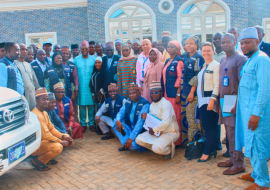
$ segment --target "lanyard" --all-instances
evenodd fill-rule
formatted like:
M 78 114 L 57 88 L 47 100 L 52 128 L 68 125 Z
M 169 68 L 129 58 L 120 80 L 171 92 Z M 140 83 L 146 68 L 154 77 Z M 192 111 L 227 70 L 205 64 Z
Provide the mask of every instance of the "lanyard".
M 238 41 L 235 48 L 236 51 L 238 48 Z
M 147 60 L 148 60 L 149 56 L 146 58 L 143 57 L 143 61 L 144 59 L 143 64 L 143 71 L 144 69 L 144 65 Z

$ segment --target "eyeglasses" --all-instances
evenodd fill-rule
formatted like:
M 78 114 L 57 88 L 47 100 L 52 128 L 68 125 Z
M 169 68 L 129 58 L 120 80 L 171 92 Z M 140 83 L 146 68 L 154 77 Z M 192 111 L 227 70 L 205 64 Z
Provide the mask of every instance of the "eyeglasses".
M 160 93 L 159 91 L 154 91 L 156 92 L 150 92 L 150 95 L 154 95 L 155 94 L 156 95 Z
M 126 52 L 124 51 L 128 52 L 129 50 L 130 49 L 125 49 L 121 51 Z

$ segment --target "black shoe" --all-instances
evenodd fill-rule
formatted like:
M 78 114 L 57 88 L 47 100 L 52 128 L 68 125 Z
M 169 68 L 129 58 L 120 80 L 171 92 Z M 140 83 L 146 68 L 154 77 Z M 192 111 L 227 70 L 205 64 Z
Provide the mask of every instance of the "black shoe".
M 121 147 L 117 150 L 122 151 L 126 151 L 130 149 L 126 149 L 123 145 L 123 147 Z
M 227 151 L 223 154 L 223 157 L 231 157 L 230 153 Z
M 83 132 L 84 134 L 87 129 L 87 127 L 82 127 L 84 128 Z
M 222 150 L 222 144 L 221 146 L 216 148 L 217 151 Z
M 101 136 L 101 140 L 107 140 L 115 137 L 113 136 L 112 136 L 108 134 L 106 136 L 102 137 Z

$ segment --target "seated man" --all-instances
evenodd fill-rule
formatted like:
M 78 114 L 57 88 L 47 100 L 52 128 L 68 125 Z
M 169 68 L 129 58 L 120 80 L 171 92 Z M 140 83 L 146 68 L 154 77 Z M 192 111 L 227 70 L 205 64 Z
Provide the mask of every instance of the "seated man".
M 135 138 L 141 133 L 143 129 L 144 121 L 141 117 L 142 112 L 143 113 L 148 113 L 149 109 L 149 102 L 144 98 L 140 95 L 140 90 L 137 84 L 128 84 L 129 99 L 128 99 L 124 105 L 120 110 L 115 119 L 114 122 L 113 128 L 120 141 L 124 147 L 119 148 L 119 151 L 132 150 L 136 150 L 140 148 L 135 141 Z
M 41 126 L 42 137 L 41 144 L 38 150 L 33 153 L 32 156 L 37 157 L 32 160 L 33 167 L 34 166 L 37 170 L 42 171 L 46 171 L 51 169 L 45 164 L 51 165 L 56 164 L 57 164 L 57 161 L 51 159 L 59 155 L 62 151 L 64 146 L 67 148 L 74 145 L 73 141 L 67 134 L 63 134 L 56 130 L 53 125 L 50 121 L 48 114 L 44 111 L 48 106 L 48 96 L 47 92 L 45 88 L 41 88 L 37 90 L 36 91 L 36 101 L 37 105 L 36 106 L 32 111 L 35 115 L 36 114 Z
M 175 113 L 173 107 L 169 101 L 162 97 L 162 93 L 161 86 L 160 82 L 153 82 L 150 86 L 150 97 L 153 102 L 150 106 L 150 111 L 149 113 L 157 117 L 162 120 L 160 124 L 153 128 L 149 127 L 149 131 L 147 131 L 139 135 L 136 139 L 136 143 L 139 145 L 147 148 L 158 154 L 167 155 L 165 158 L 168 159 L 172 158 L 174 156 L 175 148 L 174 142 L 176 142 L 180 135 Z M 146 119 L 146 113 L 142 113 L 142 119 Z M 158 138 L 153 134 L 161 132 L 161 134 Z
M 55 111 L 56 101 L 54 93 L 50 92 L 48 92 L 49 102 L 48 108 L 45 109 L 45 110 L 47 113 L 49 117 L 51 122 L 57 130 L 61 133 L 66 133 L 67 135 L 67 131 L 65 126 L 63 122 L 56 113 Z
M 84 128 L 78 123 L 74 121 L 74 110 L 73 105 L 71 99 L 65 96 L 65 91 L 64 86 L 62 82 L 58 82 L 58 83 L 54 85 L 54 92 L 56 99 L 56 104 L 55 111 L 56 113 L 64 123 L 65 126 L 68 132 L 73 139 L 83 138 L 83 134 Z
M 111 128 L 108 128 L 113 126 L 113 121 L 115 118 L 117 114 L 123 105 L 125 104 L 126 100 L 123 96 L 119 95 L 118 94 L 118 88 L 116 84 L 115 83 L 111 83 L 108 87 L 108 93 L 110 97 L 105 100 L 101 107 L 96 114 L 95 119 L 95 123 L 97 123 L 104 134 L 108 134 L 100 139 L 105 140 L 112 138 L 114 138 L 114 134 L 113 133 L 110 129 Z M 110 116 L 101 115 L 107 112 L 109 112 L 109 113 Z

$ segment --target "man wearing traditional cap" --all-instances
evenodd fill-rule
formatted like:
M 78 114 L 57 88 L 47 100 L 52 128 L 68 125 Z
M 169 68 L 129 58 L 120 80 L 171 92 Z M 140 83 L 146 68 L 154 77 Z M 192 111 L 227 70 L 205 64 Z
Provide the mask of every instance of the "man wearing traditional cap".
M 233 110 L 234 113 L 236 108 L 236 134 L 235 138 L 236 142 L 235 144 L 236 150 L 241 151 L 245 146 L 245 156 L 249 158 L 254 172 L 240 176 L 240 178 L 246 180 L 256 182 L 246 189 L 248 190 L 263 189 L 269 189 L 270 185 L 269 172 L 267 160 L 270 156 L 270 130 L 269 130 L 270 114 L 270 59 L 265 53 L 259 50 L 259 40 L 256 28 L 251 27 L 244 29 L 241 33 L 240 38 L 241 48 L 244 54 L 249 58 L 243 67 L 240 74 L 241 78 L 238 91 L 237 106 Z
M 27 48 L 26 58 L 25 56 L 24 60 L 25 61 L 30 64 L 33 62 L 34 58 L 33 48 L 30 46 L 28 47 Z
M 16 59 L 14 62 L 20 71 L 20 73 L 21 73 L 24 85 L 24 90 L 25 88 L 24 94 L 29 104 L 30 110 L 33 110 L 36 106 L 35 90 L 39 88 L 40 87 L 34 71 L 33 70 L 30 64 L 24 61 L 24 59 L 26 56 L 27 52 L 27 48 L 25 44 L 19 44 L 20 48 L 20 55 L 17 61 Z
M 104 134 L 106 134 L 107 135 L 101 138 L 102 140 L 106 140 L 112 138 L 114 138 L 114 134 L 113 133 L 110 129 L 113 125 L 113 121 L 121 108 L 125 103 L 126 101 L 126 99 L 120 95 L 118 95 L 118 89 L 116 84 L 115 83 L 111 83 L 108 87 L 108 93 L 110 97 L 107 99 L 105 101 L 102 105 L 101 107 L 96 114 L 95 119 L 95 123 L 97 123 Z M 109 116 L 102 115 L 109 111 Z
M 20 94 L 23 95 L 24 93 L 24 85 L 21 73 L 20 71 L 14 62 L 16 60 L 17 60 L 20 54 L 20 50 L 19 45 L 14 42 L 7 42 L 5 45 L 6 57 L 0 60 L 0 86 L 3 87 L 9 88 L 16 91 Z
M 56 113 L 55 110 L 56 103 L 56 99 L 54 93 L 50 92 L 48 92 L 48 99 L 49 101 L 48 108 L 45 109 L 45 110 L 47 113 L 51 122 L 54 126 L 56 130 L 57 129 L 60 133 L 66 133 L 67 135 L 67 131 L 65 126 L 63 122 Z
M 46 56 L 46 61 L 50 66 L 52 64 L 52 60 L 50 55 L 52 48 L 52 43 L 50 42 L 44 42 L 42 47 L 43 47 L 44 52 L 45 50 Z
M 73 105 L 71 99 L 65 96 L 64 93 L 65 92 L 63 83 L 61 82 L 60 82 L 54 85 L 54 93 L 56 98 L 56 102 L 55 111 L 63 122 L 68 132 L 73 139 L 83 138 L 83 134 L 82 134 L 84 129 L 83 128 L 80 124 L 74 121 L 74 112 Z
M 71 44 L 71 52 L 72 56 L 71 54 L 72 58 L 71 56 L 70 60 L 72 63 L 76 57 L 79 56 L 80 51 L 79 50 L 79 45 L 77 44 Z
M 150 96 L 152 101 L 150 108 L 149 114 L 159 118 L 162 121 L 158 125 L 153 128 L 149 127 L 149 131 L 147 131 L 137 136 L 136 143 L 141 146 L 149 149 L 158 154 L 166 155 L 165 159 L 169 159 L 174 156 L 175 148 L 174 142 L 176 142 L 180 135 L 175 113 L 173 108 L 170 102 L 164 98 L 162 94 L 162 90 L 160 82 L 155 82 L 153 81 L 150 85 Z M 142 113 L 142 119 L 146 120 L 146 113 Z M 160 134 L 158 138 L 154 134 Z
M 116 116 L 113 126 L 114 131 L 118 137 L 122 145 L 124 145 L 123 147 L 119 148 L 119 151 L 132 150 L 137 150 L 141 147 L 135 142 L 136 137 L 141 133 L 143 132 L 143 129 L 144 121 L 141 117 L 142 112 L 143 113 L 148 113 L 149 111 L 149 102 L 144 98 L 140 95 L 140 89 L 137 84 L 129 84 L 128 87 L 129 97 L 124 105 L 120 110 Z
M 162 32 L 161 36 L 162 44 L 165 49 L 163 52 L 162 61 L 165 65 L 166 60 L 170 58 L 170 56 L 168 52 L 167 51 L 168 43 L 172 40 L 171 37 L 171 32 L 167 31 L 163 31 L 165 32 Z
M 79 105 L 80 121 L 81 126 L 86 130 L 88 124 L 90 127 L 90 131 L 95 131 L 94 122 L 94 103 L 92 97 L 91 91 L 89 86 L 89 82 L 91 78 L 93 71 L 95 63 L 95 58 L 92 56 L 90 56 L 88 51 L 89 49 L 89 44 L 85 39 L 80 45 L 81 55 L 80 55 L 74 59 L 74 63 L 77 68 L 79 87 L 77 99 L 77 104 Z M 86 122 L 87 114 L 86 116 L 87 112 L 86 110 L 88 110 L 88 122 Z
M 115 44 L 115 48 L 117 52 L 116 51 L 116 55 L 120 56 L 121 57 L 122 57 L 122 53 L 121 50 L 122 52 L 122 47 L 123 43 L 121 39 L 116 39 Z
M 260 42 L 259 45 L 259 49 L 264 52 L 270 57 L 270 43 L 267 43 L 263 41 L 264 35 L 265 37 L 264 28 L 262 26 L 256 25 L 255 28 L 257 29 L 259 41 Z
M 53 165 L 59 163 L 55 160 L 52 159 L 62 152 L 64 146 L 67 148 L 74 145 L 72 138 L 71 138 L 66 134 L 61 133 L 55 129 L 53 124 L 51 123 L 48 115 L 45 111 L 46 108 L 48 108 L 48 96 L 47 92 L 45 88 L 41 88 L 37 90 L 36 91 L 36 100 L 37 104 L 36 108 L 34 108 L 32 112 L 36 114 L 41 126 L 41 131 L 42 135 L 41 144 L 38 150 L 31 155 L 36 157 L 36 158 L 32 160 L 32 162 L 35 168 L 40 171 L 46 171 L 51 169 L 45 165 Z
M 4 50 L 5 45 L 5 42 L 1 42 L 3 43 L 0 43 L 0 59 L 3 59 L 6 55 L 5 48 Z
M 138 39 L 134 39 L 132 43 L 132 47 L 134 56 L 137 58 L 139 57 L 140 53 L 140 47 L 141 45 L 139 40 Z

